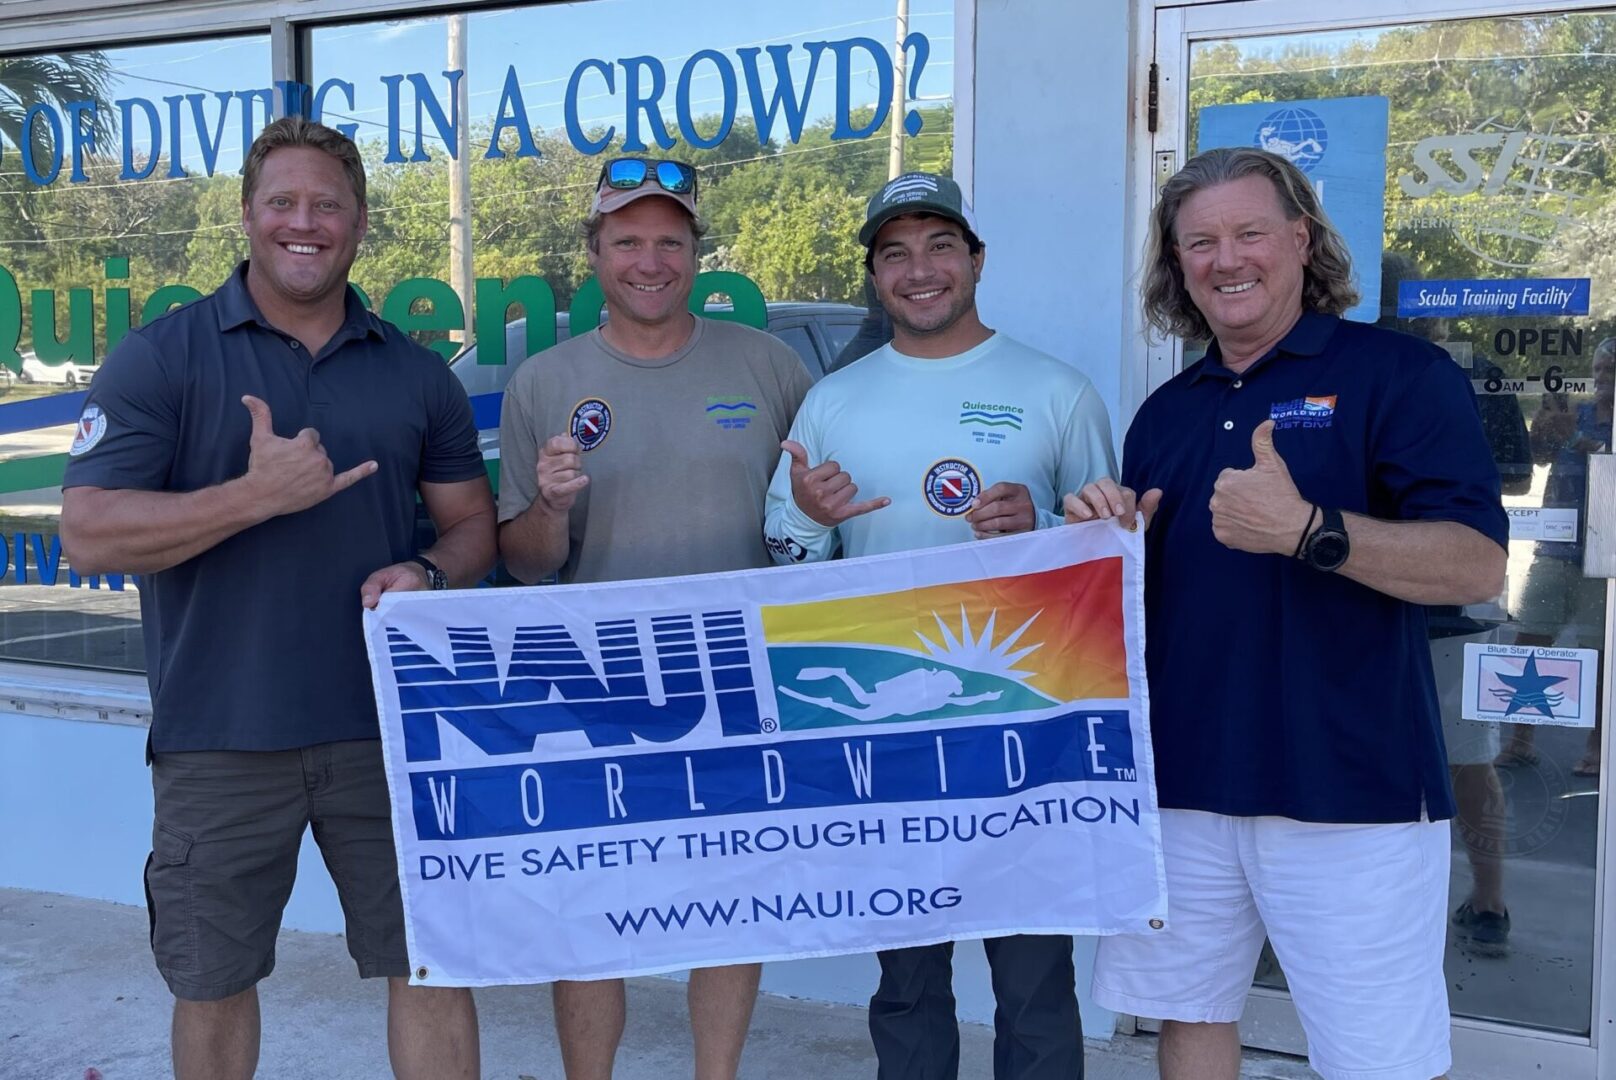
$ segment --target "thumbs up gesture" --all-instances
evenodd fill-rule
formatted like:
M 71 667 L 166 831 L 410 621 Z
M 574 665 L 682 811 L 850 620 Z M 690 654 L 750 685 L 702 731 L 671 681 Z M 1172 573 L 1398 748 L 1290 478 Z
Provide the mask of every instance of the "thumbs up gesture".
M 1278 454 L 1273 441 L 1274 421 L 1266 420 L 1255 429 L 1252 436 L 1253 466 L 1246 470 L 1223 469 L 1215 483 L 1210 504 L 1214 537 L 1225 546 L 1241 552 L 1292 554 L 1312 512 L 1311 504 L 1302 498 L 1282 457 Z
M 267 517 L 295 513 L 317 504 L 375 472 L 378 466 L 375 460 L 366 461 L 340 474 L 336 473 L 315 429 L 304 428 L 291 438 L 281 438 L 274 433 L 272 413 L 266 402 L 247 394 L 241 399 L 252 419 L 248 469 L 242 481 Z
M 892 501 L 886 496 L 858 502 L 852 501 L 858 490 L 851 477 L 833 460 L 810 467 L 806 448 L 796 441 L 787 439 L 780 445 L 790 458 L 790 478 L 794 503 L 811 519 L 825 527 L 834 527 L 851 518 L 886 507 Z

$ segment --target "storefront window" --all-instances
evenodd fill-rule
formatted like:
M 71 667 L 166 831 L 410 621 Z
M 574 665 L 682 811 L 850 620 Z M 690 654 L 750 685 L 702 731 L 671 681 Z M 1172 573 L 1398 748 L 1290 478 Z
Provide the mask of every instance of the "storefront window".
M 84 393 L 106 353 L 129 329 L 219 283 L 197 267 L 213 267 L 238 249 L 239 217 L 229 194 L 246 143 L 271 113 L 269 46 L 265 36 L 250 36 L 42 55 L 0 57 L 0 545 L 0 659 L 72 664 L 133 671 L 144 670 L 136 582 L 127 576 L 82 580 L 62 558 L 57 533 L 61 478 Z
M 579 230 L 601 162 L 617 155 L 668 157 L 696 164 L 707 223 L 698 301 L 711 316 L 746 320 L 790 338 L 815 378 L 829 367 L 864 315 L 862 253 L 855 240 L 867 197 L 897 168 L 949 171 L 953 152 L 953 3 L 943 0 L 910 14 L 901 46 L 891 6 L 864 0 L 830 0 L 807 9 L 704 1 L 674 8 L 644 0 L 536 6 L 320 27 L 301 36 L 302 79 L 274 85 L 265 34 L 0 59 L 0 574 L 0 658 L 143 671 L 136 578 L 80 579 L 62 557 L 57 536 L 61 476 L 86 387 L 109 349 L 131 328 L 216 287 L 247 252 L 238 222 L 243 149 L 283 101 L 353 135 L 367 159 L 371 227 L 351 277 L 373 308 L 457 364 L 475 407 L 496 484 L 498 399 L 515 364 L 568 335 L 569 320 L 601 318 Z
M 1512 520 L 1507 592 L 1495 603 L 1430 610 L 1430 643 L 1459 813 L 1453 829 L 1452 915 L 1447 968 L 1455 1014 L 1586 1035 L 1590 1031 L 1600 779 L 1597 691 L 1606 616 L 1604 581 L 1582 575 L 1587 456 L 1610 450 L 1612 389 L 1616 384 L 1616 271 L 1606 239 L 1616 232 L 1616 181 L 1610 174 L 1616 104 L 1616 15 L 1554 14 L 1202 42 L 1191 52 L 1191 146 L 1258 145 L 1282 153 L 1307 172 L 1351 247 L 1365 302 L 1352 314 L 1440 343 L 1470 376 Z M 1284 973 L 1267 953 L 1257 982 L 1282 987 Z
M 552 343 L 553 311 L 593 322 L 597 313 L 578 297 L 589 276 L 580 229 L 602 162 L 618 156 L 672 157 L 698 166 L 700 207 L 708 224 L 697 291 L 735 308 L 710 313 L 778 323 L 778 309 L 752 311 L 732 285 L 765 302 L 823 302 L 818 353 L 849 337 L 862 311 L 863 253 L 855 241 L 867 198 L 890 174 L 895 123 L 901 168 L 949 172 L 953 153 L 953 9 L 947 1 L 911 12 L 901 51 L 890 4 L 836 0 L 811 6 L 737 5 L 710 0 L 673 7 L 646 1 L 530 7 L 321 28 L 308 33 L 314 113 L 353 132 L 370 164 L 370 230 L 353 275 L 383 313 L 450 357 L 472 339 L 482 343 L 467 365 L 509 367 Z M 507 342 L 499 327 L 525 316 L 525 332 Z M 464 380 L 487 393 L 491 379 L 467 373 Z M 455 139 L 465 144 L 456 160 L 448 152 Z

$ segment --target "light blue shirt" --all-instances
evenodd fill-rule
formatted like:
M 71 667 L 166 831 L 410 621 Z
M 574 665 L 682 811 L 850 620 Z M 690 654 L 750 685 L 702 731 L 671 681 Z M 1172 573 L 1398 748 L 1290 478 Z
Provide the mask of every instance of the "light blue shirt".
M 776 563 L 826 560 L 840 547 L 851 557 L 969 542 L 974 535 L 965 515 L 973 498 L 1000 481 L 1024 484 L 1037 508 L 1039 528 L 1060 524 L 1062 495 L 1097 479 L 1117 475 L 1107 410 L 1089 380 L 1073 367 L 997 333 L 970 351 L 943 359 L 917 359 L 898 353 L 890 344 L 822 380 L 807 394 L 789 436 L 806 448 L 810 467 L 834 459 L 859 487 L 855 501 L 887 496 L 892 504 L 829 528 L 812 521 L 792 500 L 789 455 L 781 454 L 766 500 L 765 536 Z

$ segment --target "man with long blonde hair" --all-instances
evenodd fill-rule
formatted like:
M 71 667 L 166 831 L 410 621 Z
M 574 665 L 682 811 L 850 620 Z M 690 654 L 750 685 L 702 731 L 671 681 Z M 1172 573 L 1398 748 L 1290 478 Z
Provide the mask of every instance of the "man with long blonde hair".
M 1161 332 L 1211 339 L 1206 356 L 1150 395 L 1126 435 L 1121 486 L 1100 480 L 1066 499 L 1068 520 L 1146 517 L 1147 669 L 1170 918 L 1162 929 L 1102 940 L 1093 983 L 1097 1003 L 1163 1021 L 1159 1059 L 1165 1080 L 1236 1080 L 1240 1066 L 1239 1019 L 1265 935 L 1283 965 L 1316 1070 L 1328 1080 L 1430 1080 L 1450 1067 L 1449 1018 L 1443 973 L 1451 816 L 1454 808 L 1426 639 L 1425 605 L 1483 602 L 1502 591 L 1508 527 L 1496 472 L 1465 375 L 1437 345 L 1340 317 L 1356 300 L 1347 250 L 1303 175 L 1283 157 L 1247 147 L 1203 152 L 1166 184 L 1152 221 L 1144 299 L 1146 319 Z

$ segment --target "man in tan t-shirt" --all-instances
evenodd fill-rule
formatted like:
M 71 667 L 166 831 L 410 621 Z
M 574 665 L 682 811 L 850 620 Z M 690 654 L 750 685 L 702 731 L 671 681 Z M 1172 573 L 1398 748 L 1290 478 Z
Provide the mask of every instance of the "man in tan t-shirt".
M 501 428 L 500 552 L 511 575 L 529 584 L 557 572 L 564 584 L 739 570 L 772 564 L 763 539 L 763 502 L 780 448 L 811 381 L 794 351 L 765 333 L 730 322 L 695 317 L 688 309 L 703 226 L 696 212 L 696 171 L 683 163 L 623 157 L 605 164 L 585 227 L 589 261 L 606 297 L 609 321 L 529 360 L 514 375 L 504 398 Z M 693 970 L 688 991 L 697 1080 L 735 1080 L 756 994 L 761 966 L 750 964 Z M 626 1018 L 622 980 L 555 983 L 556 1021 L 568 1080 L 609 1080 Z

